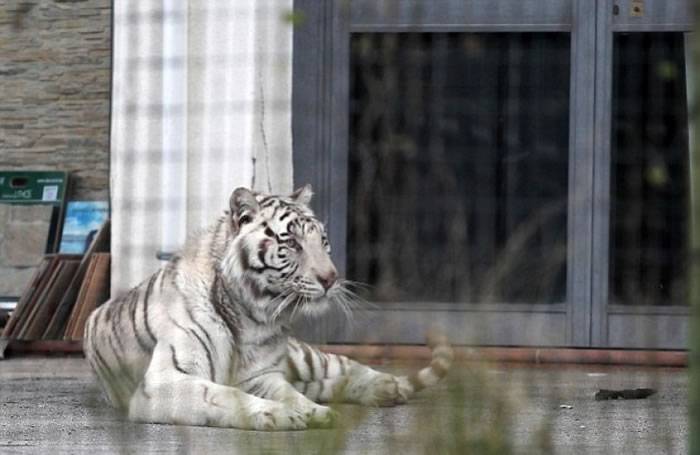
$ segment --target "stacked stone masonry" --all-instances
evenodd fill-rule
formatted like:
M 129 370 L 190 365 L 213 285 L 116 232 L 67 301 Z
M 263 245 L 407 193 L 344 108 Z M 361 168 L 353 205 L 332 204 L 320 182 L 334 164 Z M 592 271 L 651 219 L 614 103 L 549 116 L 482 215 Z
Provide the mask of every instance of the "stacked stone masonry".
M 71 170 L 73 183 L 67 198 L 77 200 L 106 200 L 108 196 L 109 127 L 111 54 L 111 0 L 0 0 L 0 127 L 0 170 Z

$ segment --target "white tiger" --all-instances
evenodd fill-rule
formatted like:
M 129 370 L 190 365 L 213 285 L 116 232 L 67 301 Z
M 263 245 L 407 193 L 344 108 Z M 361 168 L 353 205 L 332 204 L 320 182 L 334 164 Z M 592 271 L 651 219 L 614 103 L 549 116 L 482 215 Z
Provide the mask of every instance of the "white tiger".
M 336 416 L 332 408 L 318 404 L 334 401 L 386 406 L 405 402 L 416 391 L 433 384 L 445 375 L 452 361 L 452 350 L 443 340 L 434 341 L 432 364 L 413 375 L 397 377 L 374 370 L 344 356 L 325 353 L 289 336 L 289 322 L 294 314 L 318 314 L 344 300 L 345 282 L 337 277 L 323 225 L 316 219 L 308 205 L 312 194 L 308 184 L 288 197 L 258 194 L 244 188 L 235 189 L 230 199 L 230 209 L 206 233 L 189 241 L 183 250 L 147 280 L 124 295 L 112 299 L 93 312 L 86 325 L 84 341 L 85 354 L 113 405 L 126 411 L 131 421 L 227 427 L 263 430 L 285 430 L 331 426 Z

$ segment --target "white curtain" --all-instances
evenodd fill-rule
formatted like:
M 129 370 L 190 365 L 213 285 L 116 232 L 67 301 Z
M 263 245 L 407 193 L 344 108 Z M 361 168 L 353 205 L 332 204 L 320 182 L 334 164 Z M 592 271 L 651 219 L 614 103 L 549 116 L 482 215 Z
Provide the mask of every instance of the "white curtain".
M 226 208 L 231 190 L 240 185 L 270 192 L 292 191 L 291 107 L 292 25 L 286 18 L 291 17 L 292 0 L 247 0 L 202 2 L 194 0 L 121 0 L 114 3 L 113 81 L 111 147 L 112 256 L 112 295 L 136 285 L 160 265 L 156 254 L 177 251 L 188 235 L 208 225 Z

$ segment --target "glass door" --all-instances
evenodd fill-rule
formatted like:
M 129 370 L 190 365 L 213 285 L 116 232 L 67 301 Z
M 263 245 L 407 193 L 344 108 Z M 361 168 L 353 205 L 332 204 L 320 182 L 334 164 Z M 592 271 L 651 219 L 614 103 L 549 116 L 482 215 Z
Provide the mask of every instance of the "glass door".
M 298 1 L 294 4 L 312 25 L 295 31 L 294 145 L 296 182 L 312 182 L 319 189 L 315 209 L 328 223 L 336 261 L 348 278 L 367 284 L 372 308 L 359 314 L 352 331 L 337 330 L 342 324 L 332 321 L 312 325 L 322 341 L 421 343 L 432 325 L 442 326 L 455 343 L 490 345 L 590 345 L 590 280 L 592 252 L 593 133 L 595 76 L 595 2 L 567 0 L 501 0 L 495 9 L 492 0 L 435 2 L 356 0 L 347 3 Z M 318 51 L 309 51 L 308 42 L 321 43 Z
M 686 42 L 692 19 L 689 2 L 635 1 L 603 1 L 599 12 L 598 55 L 598 78 L 599 128 L 596 145 L 598 178 L 596 185 L 595 268 L 592 343 L 597 346 L 648 348 L 685 348 L 688 330 L 688 245 L 690 181 L 689 163 L 688 84 L 688 49 Z

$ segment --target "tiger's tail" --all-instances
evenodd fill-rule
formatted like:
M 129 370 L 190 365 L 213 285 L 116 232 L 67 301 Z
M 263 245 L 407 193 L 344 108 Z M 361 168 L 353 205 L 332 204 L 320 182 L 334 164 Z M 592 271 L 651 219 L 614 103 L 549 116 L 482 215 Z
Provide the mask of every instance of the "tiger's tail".
M 435 385 L 446 376 L 452 364 L 454 354 L 451 346 L 445 336 L 436 334 L 428 335 L 428 345 L 432 351 L 432 356 L 430 364 L 417 372 L 405 377 L 413 389 L 413 393 L 417 392 L 427 387 Z

